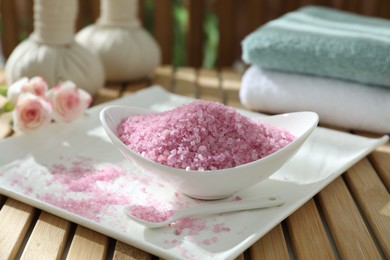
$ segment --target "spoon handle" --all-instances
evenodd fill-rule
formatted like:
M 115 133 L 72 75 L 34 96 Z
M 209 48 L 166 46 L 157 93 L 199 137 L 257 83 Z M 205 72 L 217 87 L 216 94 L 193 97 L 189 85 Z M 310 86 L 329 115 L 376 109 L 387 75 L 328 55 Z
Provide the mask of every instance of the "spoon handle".
M 166 226 L 175 221 L 182 218 L 189 217 L 209 215 L 220 213 L 232 212 L 236 211 L 256 209 L 266 208 L 279 206 L 285 203 L 280 197 L 266 197 L 264 198 L 258 198 L 246 199 L 234 201 L 214 202 L 202 203 L 197 206 L 189 208 L 172 210 L 169 214 L 167 218 L 163 217 L 162 221 L 149 221 L 138 217 L 132 213 L 132 206 L 128 206 L 124 208 L 124 212 L 128 217 L 145 226 L 151 228 L 156 228 Z M 154 212 L 155 208 L 151 207 Z M 149 211 L 148 207 L 145 208 Z M 150 214 L 154 214 L 153 212 Z
M 191 208 L 187 208 L 182 210 L 179 209 L 175 211 L 175 219 L 193 216 L 211 215 L 213 214 L 246 210 L 266 208 L 278 206 L 284 204 L 284 200 L 279 197 L 275 196 L 270 197 L 258 198 L 238 200 L 236 201 L 230 201 L 211 203 L 207 206 L 203 204 Z

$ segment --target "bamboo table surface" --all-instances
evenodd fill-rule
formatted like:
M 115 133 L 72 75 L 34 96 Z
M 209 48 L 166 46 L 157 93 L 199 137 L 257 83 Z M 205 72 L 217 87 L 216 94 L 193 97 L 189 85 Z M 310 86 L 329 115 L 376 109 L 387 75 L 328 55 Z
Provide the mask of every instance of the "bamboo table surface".
M 377 149 L 349 169 L 240 255 L 237 259 L 390 259 L 390 143 L 388 142 Z M 0 194 L 0 259 L 158 259 L 158 257 L 106 236 L 56 216 Z M 229 69 L 223 70 L 197 70 L 193 68 L 182 68 L 173 73 L 172 67 L 166 66 L 157 69 L 153 79 L 132 83 L 108 84 L 97 93 L 94 99 L 94 104 L 99 104 L 126 95 L 155 83 L 161 85 L 172 92 L 197 98 L 219 101 L 234 107 L 241 107 L 238 96 L 241 75 Z M 12 134 L 8 123 L 9 115 L 3 114 L 0 118 L 0 138 L 6 138 Z M 369 133 L 358 133 L 345 129 L 337 129 L 357 134 L 374 136 Z

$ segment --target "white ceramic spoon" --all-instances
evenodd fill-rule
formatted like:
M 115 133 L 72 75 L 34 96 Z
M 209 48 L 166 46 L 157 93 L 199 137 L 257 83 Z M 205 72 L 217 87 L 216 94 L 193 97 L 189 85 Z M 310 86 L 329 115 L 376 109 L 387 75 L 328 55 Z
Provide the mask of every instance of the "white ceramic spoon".
M 151 206 L 142 206 L 138 205 L 128 206 L 124 209 L 126 215 L 137 222 L 149 228 L 157 228 L 166 226 L 175 221 L 187 217 L 209 215 L 228 212 L 275 207 L 284 204 L 284 201 L 278 197 L 267 197 L 265 198 L 258 198 L 246 199 L 231 201 L 218 202 L 206 203 L 202 203 L 196 206 L 189 208 L 178 209 L 161 211 Z

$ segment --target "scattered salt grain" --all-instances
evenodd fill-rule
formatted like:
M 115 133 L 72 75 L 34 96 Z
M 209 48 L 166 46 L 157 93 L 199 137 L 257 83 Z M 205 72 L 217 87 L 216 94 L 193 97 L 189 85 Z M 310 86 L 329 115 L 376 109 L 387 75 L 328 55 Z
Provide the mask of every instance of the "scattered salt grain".
M 94 165 L 92 158 L 80 157 L 72 160 L 70 166 L 65 164 L 60 163 L 54 164 L 48 167 L 51 175 L 51 180 L 46 183 L 46 188 L 57 184 L 61 184 L 61 189 L 57 189 L 55 193 L 48 193 L 36 196 L 40 199 L 48 203 L 68 211 L 99 222 L 100 220 L 100 215 L 108 205 L 126 205 L 130 202 L 128 197 L 123 194 L 119 194 L 115 191 L 106 190 L 98 185 L 99 182 L 107 184 L 113 182 L 118 178 L 127 174 L 123 168 L 112 165 L 108 165 L 97 168 Z M 82 196 L 77 197 L 67 196 L 71 194 L 78 194 Z
M 150 222 L 156 223 L 163 222 L 169 219 L 172 215 L 173 214 L 171 210 L 164 210 L 160 208 L 152 206 L 135 205 L 130 209 L 130 213 L 134 216 L 145 221 Z
M 131 149 L 144 157 L 161 164 L 181 169 L 202 171 L 231 168 L 260 159 L 281 149 L 296 138 L 287 131 L 255 121 L 242 115 L 232 108 L 216 102 L 198 100 L 165 112 L 131 116 L 123 120 L 117 127 L 117 133 L 122 142 Z
M 237 194 L 234 198 L 234 201 L 238 201 L 243 199 L 239 196 Z
M 230 228 L 223 225 L 225 224 L 222 223 L 220 224 L 218 224 L 214 225 L 213 230 L 214 233 L 229 232 L 230 232 Z
M 207 229 L 206 221 L 198 218 L 188 217 L 177 220 L 169 225 L 172 228 L 175 235 L 181 235 L 184 230 L 188 230 L 188 231 L 187 235 L 192 236 L 198 235 L 198 234 Z

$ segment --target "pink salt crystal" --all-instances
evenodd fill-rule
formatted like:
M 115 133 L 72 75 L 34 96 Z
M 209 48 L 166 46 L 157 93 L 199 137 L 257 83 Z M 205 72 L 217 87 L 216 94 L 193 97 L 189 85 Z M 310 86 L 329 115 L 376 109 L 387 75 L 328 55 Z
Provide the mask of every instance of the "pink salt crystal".
M 233 200 L 238 201 L 243 199 L 239 196 L 237 195 L 236 195 Z
M 204 239 L 202 243 L 205 245 L 211 245 L 212 244 L 210 240 L 209 239 L 205 239 L 205 241 Z
M 69 185 L 69 190 L 72 191 L 80 191 L 87 190 L 94 185 L 98 181 L 108 182 L 113 180 L 120 176 L 122 173 L 117 169 L 114 167 L 107 167 L 102 169 L 91 172 L 90 172 L 84 176 L 78 179 L 73 179 Z
M 103 189 L 96 182 L 110 183 L 114 181 L 119 177 L 125 175 L 125 169 L 112 165 L 96 168 L 92 162 L 92 159 L 85 157 L 80 157 L 72 160 L 70 166 L 62 164 L 53 164 L 49 169 L 52 176 L 51 180 L 47 182 L 48 186 L 58 183 L 62 188 L 54 193 L 56 194 L 48 193 L 41 195 L 37 195 L 38 198 L 46 202 L 64 209 L 68 211 L 96 221 L 100 221 L 99 215 L 107 206 L 116 205 L 126 205 L 130 203 L 129 198 L 125 195 Z M 67 194 L 75 192 L 85 195 L 78 198 L 67 197 Z
M 211 237 L 210 239 L 206 239 L 201 242 L 205 245 L 210 245 L 215 244 L 218 240 L 218 238 L 216 237 Z
M 179 235 L 184 231 L 182 230 L 188 230 L 188 235 L 197 235 L 201 232 L 207 228 L 205 221 L 197 218 L 187 217 L 188 218 L 183 218 L 178 220 L 173 223 L 169 224 L 174 230 L 174 234 Z
M 227 232 L 231 231 L 230 230 L 230 228 L 223 225 L 225 224 L 222 223 L 220 224 L 218 224 L 214 225 L 213 230 L 214 233 Z
M 232 108 L 216 102 L 198 100 L 189 104 L 181 106 L 169 111 L 144 115 L 137 115 L 126 118 L 118 125 L 117 130 L 118 137 L 132 150 L 149 159 L 161 164 L 182 169 L 204 171 L 231 168 L 257 160 L 275 152 L 293 141 L 295 137 L 285 130 L 254 121 L 242 115 Z
M 130 212 L 132 215 L 138 218 L 148 222 L 155 222 L 153 223 L 163 222 L 169 219 L 173 214 L 174 213 L 170 210 L 163 210 L 159 208 L 152 206 L 134 205 L 136 206 L 131 207 Z

